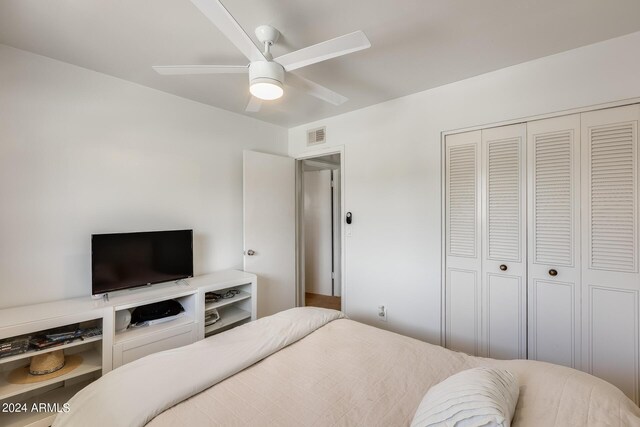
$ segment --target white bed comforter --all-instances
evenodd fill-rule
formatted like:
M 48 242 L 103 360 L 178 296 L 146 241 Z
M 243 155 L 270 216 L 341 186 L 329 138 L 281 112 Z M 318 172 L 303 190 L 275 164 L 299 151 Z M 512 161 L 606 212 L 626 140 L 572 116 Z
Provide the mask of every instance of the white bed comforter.
M 165 411 L 152 420 L 147 427 L 191 426 L 196 427 L 299 427 L 303 426 L 326 427 L 408 427 L 422 398 L 428 389 L 450 376 L 466 369 L 485 366 L 510 370 L 517 378 L 521 389 L 511 427 L 627 427 L 640 426 L 640 409 L 613 385 L 586 373 L 562 366 L 528 360 L 496 360 L 470 356 L 347 319 L 340 319 L 331 322 L 304 338 L 229 378 Z
M 167 409 L 233 375 L 306 336 L 329 322 L 345 317 L 341 312 L 317 308 L 300 308 L 279 313 L 184 347 L 151 355 L 128 364 L 108 373 L 82 390 L 69 401 L 70 412 L 58 415 L 52 427 L 83 427 L 87 426 L 124 427 L 142 426 Z

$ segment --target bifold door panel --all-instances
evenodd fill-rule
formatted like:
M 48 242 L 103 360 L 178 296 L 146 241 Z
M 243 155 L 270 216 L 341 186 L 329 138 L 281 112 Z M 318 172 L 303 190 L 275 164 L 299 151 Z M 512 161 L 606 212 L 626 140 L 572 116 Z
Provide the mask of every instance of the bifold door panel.
M 595 111 L 582 114 L 581 121 L 582 149 L 582 212 L 584 221 L 582 225 L 583 247 L 582 256 L 583 326 L 583 364 L 582 369 L 615 384 L 637 403 L 640 397 L 638 380 L 640 373 L 638 293 L 640 289 L 640 275 L 638 271 L 638 184 L 638 122 L 640 118 L 640 105 Z
M 482 260 L 483 328 L 482 341 L 484 345 L 483 356 L 501 359 L 526 358 L 526 227 L 525 219 L 526 211 L 526 177 L 525 172 L 526 162 L 526 124 L 513 125 L 482 130 L 482 149 L 483 153 L 482 170 L 482 239 L 483 243 Z
M 446 306 L 446 341 L 449 348 L 479 356 L 481 347 L 480 335 L 481 321 L 481 254 L 480 223 L 481 213 L 480 176 L 481 131 L 448 136 L 446 143 L 446 226 L 447 230 L 445 254 L 447 267 L 446 274 L 445 296 Z
M 580 114 L 529 122 L 527 126 L 528 160 L 528 214 L 529 258 L 528 269 L 529 321 L 528 326 L 529 358 L 580 369 L 580 343 L 581 338 L 580 305 L 581 298 L 580 277 Z

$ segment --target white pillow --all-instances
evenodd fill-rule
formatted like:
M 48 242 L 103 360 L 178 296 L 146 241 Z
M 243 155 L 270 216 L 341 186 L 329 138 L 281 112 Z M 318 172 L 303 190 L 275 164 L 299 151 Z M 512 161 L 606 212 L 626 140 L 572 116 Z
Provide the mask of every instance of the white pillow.
M 481 367 L 463 371 L 449 377 L 428 390 L 418 408 L 410 427 L 444 426 L 467 427 L 509 427 L 514 413 L 519 393 L 519 388 L 516 378 L 509 371 L 485 367 Z

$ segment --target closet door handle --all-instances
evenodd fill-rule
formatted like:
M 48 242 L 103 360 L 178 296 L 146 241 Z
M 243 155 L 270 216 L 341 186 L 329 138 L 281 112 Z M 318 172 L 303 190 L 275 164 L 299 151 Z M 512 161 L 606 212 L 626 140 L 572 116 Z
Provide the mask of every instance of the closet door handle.
M 549 275 L 553 277 L 557 276 L 558 273 L 557 270 L 553 269 L 550 269 L 548 272 Z
M 505 264 L 501 264 L 499 267 L 501 271 L 507 271 L 508 268 L 507 267 Z

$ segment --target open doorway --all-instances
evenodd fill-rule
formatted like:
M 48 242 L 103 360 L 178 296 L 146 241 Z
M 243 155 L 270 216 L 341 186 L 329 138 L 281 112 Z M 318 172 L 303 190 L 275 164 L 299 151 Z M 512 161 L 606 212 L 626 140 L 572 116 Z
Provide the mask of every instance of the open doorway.
M 341 259 L 341 184 L 341 155 L 336 153 L 306 159 L 298 161 L 299 193 L 299 249 L 299 305 L 319 307 L 341 310 L 342 306 Z

